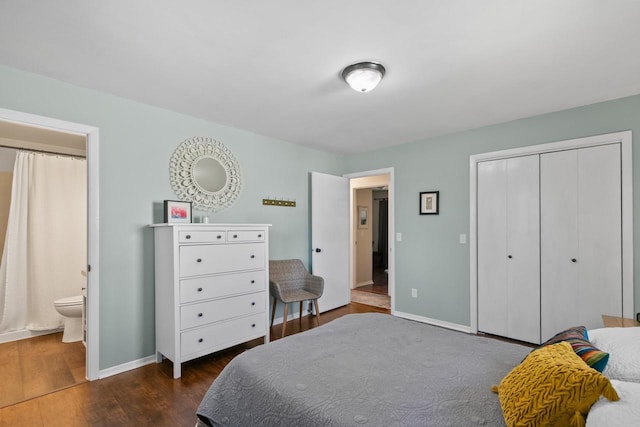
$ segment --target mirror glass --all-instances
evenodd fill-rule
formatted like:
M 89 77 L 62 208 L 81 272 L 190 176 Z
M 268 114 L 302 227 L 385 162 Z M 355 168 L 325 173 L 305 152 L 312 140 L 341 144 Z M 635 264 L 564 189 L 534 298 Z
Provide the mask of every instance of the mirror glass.
M 215 159 L 211 157 L 202 157 L 194 163 L 192 175 L 195 183 L 201 187 L 206 191 L 211 192 L 216 192 L 221 190 L 225 186 L 227 179 L 226 172 L 223 166 Z
M 170 163 L 170 179 L 172 188 L 179 200 L 192 202 L 194 208 L 203 210 L 216 212 L 221 211 L 231 206 L 240 194 L 242 187 L 242 178 L 241 169 L 238 161 L 231 151 L 225 145 L 218 141 L 207 137 L 192 137 L 182 142 L 173 153 Z

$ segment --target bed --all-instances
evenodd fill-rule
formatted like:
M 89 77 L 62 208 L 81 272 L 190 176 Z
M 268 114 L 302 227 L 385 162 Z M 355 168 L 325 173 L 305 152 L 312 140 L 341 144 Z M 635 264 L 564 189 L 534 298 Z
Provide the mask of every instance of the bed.
M 317 328 L 252 349 L 238 356 L 227 365 L 205 395 L 197 411 L 200 426 L 474 426 L 478 425 L 495 426 L 505 425 L 499 401 L 492 388 L 531 351 L 530 347 L 494 339 L 462 333 L 384 314 L 369 313 L 347 315 Z

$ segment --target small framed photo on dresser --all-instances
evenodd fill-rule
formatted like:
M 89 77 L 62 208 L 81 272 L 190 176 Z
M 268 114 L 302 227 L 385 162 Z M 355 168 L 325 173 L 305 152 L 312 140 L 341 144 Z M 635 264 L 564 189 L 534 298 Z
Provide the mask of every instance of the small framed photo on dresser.
M 420 215 L 427 215 L 431 214 L 435 215 L 439 214 L 439 191 L 430 191 L 428 192 L 420 192 L 419 207 L 420 207 L 419 211 Z
M 164 223 L 192 223 L 192 202 L 177 201 L 171 200 L 164 200 Z

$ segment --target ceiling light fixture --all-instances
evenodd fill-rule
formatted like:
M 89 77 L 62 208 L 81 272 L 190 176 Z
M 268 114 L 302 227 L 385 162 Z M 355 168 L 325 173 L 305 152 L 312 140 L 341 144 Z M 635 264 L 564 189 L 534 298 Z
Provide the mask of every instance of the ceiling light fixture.
M 378 63 L 367 61 L 350 65 L 343 70 L 341 74 L 342 77 L 351 88 L 359 92 L 368 92 L 374 89 L 382 79 L 386 71 L 384 66 Z

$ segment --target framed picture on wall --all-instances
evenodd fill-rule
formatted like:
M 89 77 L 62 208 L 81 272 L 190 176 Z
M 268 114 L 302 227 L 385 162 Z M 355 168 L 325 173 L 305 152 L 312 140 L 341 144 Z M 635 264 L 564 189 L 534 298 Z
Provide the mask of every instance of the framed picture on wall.
M 420 215 L 439 214 L 439 191 L 430 191 L 428 192 L 420 192 L 419 205 L 419 211 Z
M 177 201 L 171 200 L 164 200 L 164 223 L 192 223 L 192 202 Z
M 365 206 L 358 206 L 358 228 L 360 229 L 364 229 L 369 228 L 369 221 L 368 208 Z

